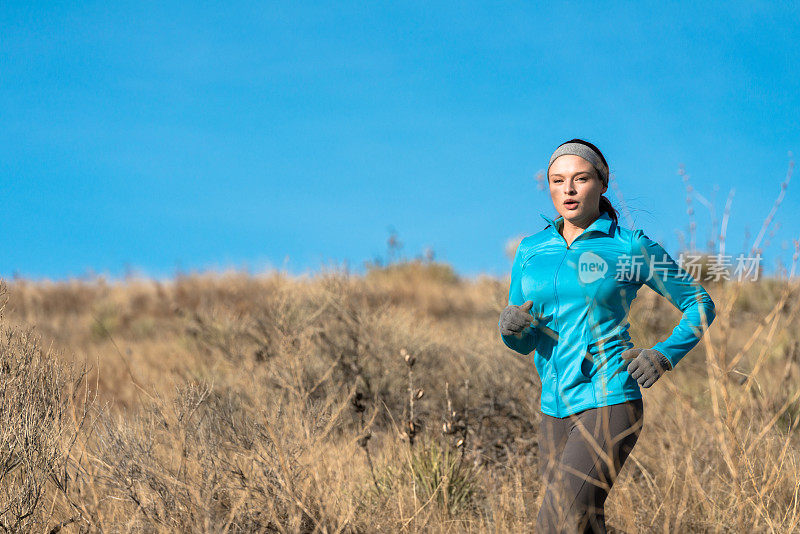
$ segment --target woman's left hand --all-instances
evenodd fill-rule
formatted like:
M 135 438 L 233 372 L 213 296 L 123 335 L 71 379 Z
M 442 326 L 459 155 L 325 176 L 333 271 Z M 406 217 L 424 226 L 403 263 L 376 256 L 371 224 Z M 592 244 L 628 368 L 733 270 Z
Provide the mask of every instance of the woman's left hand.
M 630 362 L 627 367 L 628 373 L 635 379 L 641 387 L 648 388 L 660 378 L 664 373 L 672 368 L 668 359 L 659 351 L 652 349 L 631 348 L 625 351 L 621 355 L 622 359 Z

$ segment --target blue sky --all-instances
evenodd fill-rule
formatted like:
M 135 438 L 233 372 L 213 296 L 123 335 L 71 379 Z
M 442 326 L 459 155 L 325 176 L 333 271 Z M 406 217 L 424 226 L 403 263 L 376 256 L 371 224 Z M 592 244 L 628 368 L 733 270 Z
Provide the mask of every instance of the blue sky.
M 683 164 L 697 192 L 722 211 L 730 189 L 735 188 L 728 231 L 728 253 L 737 253 L 752 242 L 779 192 L 793 154 L 800 152 L 800 3 L 794 2 L 487 3 L 483 2 L 317 3 L 176 3 L 139 1 L 83 3 L 4 2 L 0 8 L 0 189 L 1 277 L 62 278 L 98 273 L 121 277 L 127 270 L 164 278 L 179 272 L 232 267 L 260 271 L 274 267 L 298 274 L 345 262 L 357 272 L 366 260 L 385 255 L 390 228 L 396 231 L 409 258 L 429 248 L 464 275 L 503 274 L 510 268 L 503 246 L 510 237 L 533 234 L 544 226 L 538 213 L 555 214 L 548 192 L 538 189 L 535 177 L 558 144 L 575 136 L 594 142 L 604 153 L 633 217 L 632 222 L 675 254 L 689 223 L 679 165 Z M 768 272 L 778 259 L 788 265 L 800 227 L 800 178 L 793 179 L 775 219 L 774 235 L 763 251 Z M 701 244 L 710 228 L 710 216 L 695 197 Z

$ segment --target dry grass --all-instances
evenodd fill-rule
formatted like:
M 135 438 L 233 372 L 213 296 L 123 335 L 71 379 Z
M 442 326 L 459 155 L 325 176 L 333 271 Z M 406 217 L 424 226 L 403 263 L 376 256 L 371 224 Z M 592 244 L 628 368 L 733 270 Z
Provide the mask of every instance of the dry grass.
M 275 274 L 255 278 L 239 273 L 183 277 L 167 284 L 142 279 L 114 285 L 100 280 L 51 284 L 16 281 L 9 288 L 2 337 L 3 400 L 0 498 L 8 508 L 0 517 L 7 530 L 47 531 L 64 522 L 63 531 L 466 532 L 531 531 L 538 509 L 537 433 L 540 384 L 531 360 L 507 350 L 497 336 L 496 322 L 507 296 L 507 280 L 461 280 L 415 262 L 357 277 L 331 271 L 306 280 Z M 719 314 L 706 339 L 645 396 L 645 428 L 607 504 L 608 523 L 625 532 L 786 532 L 798 529 L 800 484 L 797 421 L 800 411 L 797 283 L 775 280 L 752 283 L 707 284 Z M 644 287 L 630 315 L 634 340 L 649 344 L 668 335 L 672 325 L 654 320 L 666 309 L 676 322 L 680 315 L 662 298 Z

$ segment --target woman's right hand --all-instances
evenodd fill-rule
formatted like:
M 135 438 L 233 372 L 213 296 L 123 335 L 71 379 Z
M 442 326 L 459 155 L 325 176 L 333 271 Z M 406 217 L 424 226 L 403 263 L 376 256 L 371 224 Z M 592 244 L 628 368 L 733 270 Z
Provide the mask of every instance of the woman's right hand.
M 501 312 L 499 323 L 499 327 L 501 335 L 518 335 L 522 333 L 525 328 L 535 321 L 530 312 L 534 301 L 529 300 L 521 305 L 509 305 Z

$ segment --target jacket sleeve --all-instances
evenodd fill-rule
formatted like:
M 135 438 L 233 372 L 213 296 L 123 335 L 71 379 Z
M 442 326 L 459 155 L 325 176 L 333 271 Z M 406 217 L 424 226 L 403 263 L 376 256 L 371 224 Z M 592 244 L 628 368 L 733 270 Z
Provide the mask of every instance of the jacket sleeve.
M 635 230 L 632 237 L 632 252 L 633 264 L 641 268 L 635 271 L 639 280 L 664 297 L 683 313 L 682 318 L 669 337 L 651 347 L 666 356 L 673 368 L 698 342 L 715 317 L 715 304 L 704 288 L 685 270 L 674 261 L 661 245 L 651 239 L 641 230 Z
M 516 252 L 514 261 L 512 265 L 511 280 L 509 292 L 508 304 L 513 305 L 520 305 L 524 303 L 525 299 L 522 291 L 521 284 L 522 264 L 524 260 L 525 245 L 523 240 L 518 247 Z M 529 354 L 535 349 L 538 339 L 538 331 L 530 323 L 519 336 L 511 335 L 500 335 L 505 345 L 517 352 L 525 355 Z

